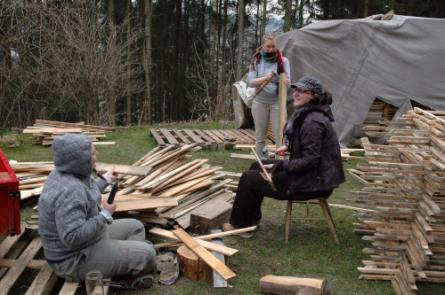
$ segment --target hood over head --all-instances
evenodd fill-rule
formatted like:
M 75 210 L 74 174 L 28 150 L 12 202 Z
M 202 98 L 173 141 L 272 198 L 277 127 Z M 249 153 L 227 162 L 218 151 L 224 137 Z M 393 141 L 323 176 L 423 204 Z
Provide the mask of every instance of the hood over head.
M 81 134 L 66 134 L 61 136 L 57 136 L 54 140 L 52 147 L 53 159 L 56 170 L 63 173 L 75 174 L 81 176 L 89 176 L 92 171 L 91 159 L 92 157 L 92 144 L 90 139 L 88 136 Z

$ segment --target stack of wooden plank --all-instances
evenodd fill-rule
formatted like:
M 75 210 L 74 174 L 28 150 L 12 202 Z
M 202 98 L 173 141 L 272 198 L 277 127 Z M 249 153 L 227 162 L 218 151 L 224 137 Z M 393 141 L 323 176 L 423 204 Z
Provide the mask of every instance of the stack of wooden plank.
M 11 161 L 9 162 L 19 181 L 19 187 L 21 194 L 21 200 L 25 200 L 34 196 L 39 196 L 41 193 L 48 174 L 54 169 L 53 162 L 23 162 Z
M 225 179 L 225 174 L 220 172 L 221 167 L 213 167 L 206 164 L 207 159 L 200 159 L 190 160 L 191 152 L 200 149 L 196 144 L 179 146 L 168 146 L 164 148 L 157 147 L 136 162 L 134 166 L 150 167 L 150 173 L 145 176 L 126 176 L 122 183 L 122 189 L 118 191 L 116 199 L 119 207 L 123 207 L 119 202 L 131 201 L 136 207 L 138 201 L 149 200 L 155 204 L 150 208 L 146 208 L 136 215 L 140 219 L 150 223 L 162 225 L 167 225 L 169 220 L 174 220 L 182 227 L 186 229 L 190 226 L 190 215 L 208 202 L 216 202 L 221 201 L 230 203 L 233 199 L 233 193 L 227 190 L 226 185 L 230 183 L 232 179 Z M 157 202 L 169 202 L 170 206 L 156 206 Z
M 34 143 L 36 144 L 40 144 L 44 146 L 51 146 L 53 141 L 54 137 L 60 135 L 70 133 L 84 134 L 89 136 L 93 142 L 97 142 L 101 138 L 106 138 L 106 132 L 114 131 L 115 129 L 111 127 L 103 126 L 86 125 L 82 122 L 78 123 L 70 123 L 57 121 L 43 120 L 36 120 L 35 124 L 24 129 L 22 133 L 28 134 L 32 134 Z
M 223 202 L 232 203 L 233 193 L 226 187 L 232 180 L 225 177 L 225 173 L 220 172 L 221 167 L 213 167 L 207 164 L 208 159 L 199 159 L 191 160 L 191 153 L 202 148 L 193 144 L 178 147 L 170 146 L 164 148 L 158 147 L 149 152 L 131 166 L 101 163 L 97 163 L 96 168 L 101 173 L 114 166 L 116 172 L 123 176 L 119 183 L 119 189 L 116 196 L 116 201 L 118 205 L 117 213 L 123 215 L 130 215 L 148 223 L 164 226 L 168 226 L 173 223 L 177 223 L 184 228 L 190 227 L 190 215 L 208 202 Z M 18 177 L 19 181 L 22 199 L 40 195 L 47 176 L 54 168 L 53 162 L 25 162 L 19 163 L 12 161 L 11 165 Z
M 360 206 L 375 211 L 363 212 L 358 215 L 355 231 L 364 235 L 363 239 L 370 241 L 373 247 L 364 249 L 364 253 L 369 254 L 371 259 L 362 261 L 365 267 L 358 267 L 363 279 L 391 280 L 397 294 L 416 294 L 415 281 L 445 283 L 445 194 L 443 182 L 445 178 L 445 136 L 445 112 L 427 111 L 417 108 L 396 121 L 397 126 L 390 129 L 387 135 L 389 145 L 370 144 L 368 140 L 363 141 L 367 162 L 350 171 L 353 176 L 366 186 L 360 191 L 351 193 Z
M 150 129 L 150 133 L 159 146 L 173 145 L 196 144 L 204 148 L 213 149 L 221 149 L 229 147 L 233 147 L 234 144 L 255 144 L 255 135 L 253 130 L 249 129 L 214 129 L 210 130 L 188 129 L 169 129 L 161 128 L 159 129 Z M 267 144 L 271 144 L 271 140 L 268 140 Z
M 381 100 L 376 98 L 371 106 L 367 116 L 363 124 L 363 130 L 368 137 L 380 137 L 384 135 L 388 132 L 388 125 L 393 118 L 397 110 L 397 108 Z

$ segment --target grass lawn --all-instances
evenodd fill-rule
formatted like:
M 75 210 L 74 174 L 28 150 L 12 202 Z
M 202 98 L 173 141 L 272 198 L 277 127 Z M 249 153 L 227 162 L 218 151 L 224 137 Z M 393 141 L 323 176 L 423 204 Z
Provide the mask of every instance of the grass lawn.
M 265 274 L 321 278 L 326 279 L 333 294 L 395 294 L 389 282 L 365 281 L 358 279 L 359 274 L 356 268 L 361 265 L 360 260 L 369 258 L 360 252 L 365 247 L 370 247 L 369 243 L 361 240 L 361 237 L 353 233 L 354 214 L 351 210 L 331 208 L 337 228 L 340 244 L 335 243 L 324 220 L 294 220 L 291 229 L 291 236 L 288 245 L 284 244 L 284 223 L 285 202 L 266 198 L 263 207 L 263 217 L 260 228 L 252 239 L 247 240 L 237 237 L 229 237 L 224 239 L 225 244 L 240 250 L 230 261 L 231 268 L 237 273 L 237 277 L 229 281 L 231 288 L 218 290 L 213 288 L 210 283 L 190 281 L 182 277 L 174 286 L 162 286 L 157 284 L 150 290 L 150 294 L 252 294 L 259 293 L 259 279 Z M 154 147 L 155 143 L 148 133 L 148 127 L 142 128 L 133 127 L 126 129 L 121 129 L 108 135 L 106 141 L 116 141 L 116 146 L 97 146 L 98 153 L 98 161 L 114 163 L 130 164 Z M 51 159 L 51 148 L 32 146 L 30 136 L 20 135 L 21 147 L 13 149 L 2 148 L 8 157 L 20 161 L 45 161 Z M 202 151 L 194 153 L 194 158 L 208 158 L 211 165 L 222 166 L 225 171 L 241 172 L 249 167 L 251 160 L 229 158 L 230 150 L 219 150 L 217 151 Z M 348 200 L 350 190 L 359 190 L 361 185 L 348 176 L 347 182 L 337 189 L 329 201 L 334 203 L 355 205 Z M 418 284 L 418 294 L 445 294 L 443 286 L 436 284 Z M 175 128 L 222 128 L 219 123 L 204 123 L 195 125 L 185 124 L 174 125 Z M 36 200 L 23 204 L 22 213 L 23 220 L 29 218 Z M 294 205 L 293 217 L 302 216 L 306 213 L 306 205 Z M 311 217 L 322 217 L 319 207 L 311 205 L 310 210 Z M 144 291 L 120 291 L 119 294 L 148 294 Z M 344 162 L 346 168 L 355 167 L 356 161 Z M 229 129 L 233 127 L 229 122 L 223 126 Z

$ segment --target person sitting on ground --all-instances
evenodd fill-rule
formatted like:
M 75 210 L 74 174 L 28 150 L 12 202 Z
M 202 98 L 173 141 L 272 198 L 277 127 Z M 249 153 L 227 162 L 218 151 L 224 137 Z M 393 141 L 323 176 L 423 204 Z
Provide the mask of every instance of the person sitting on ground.
M 156 252 L 152 244 L 145 240 L 145 229 L 142 223 L 134 219 L 123 219 L 113 220 L 112 215 L 116 209 L 116 203 L 108 204 L 106 198 L 101 199 L 101 193 L 111 181 L 116 180 L 117 176 L 113 169 L 104 174 L 102 179 L 92 179 L 92 172 L 96 162 L 96 152 L 88 136 L 76 134 L 68 134 L 54 138 L 52 149 L 55 168 L 48 177 L 38 203 L 39 221 L 39 230 L 46 260 L 57 275 L 69 281 L 83 281 L 90 270 L 99 270 L 105 279 L 117 276 L 138 276 L 131 281 L 136 287 L 146 288 L 151 286 L 153 279 L 150 273 L 155 270 L 155 262 Z
M 262 216 L 261 207 L 264 195 L 270 197 L 281 200 L 296 200 L 303 201 L 315 198 L 325 198 L 329 197 L 334 188 L 338 187 L 345 179 L 342 164 L 340 148 L 336 134 L 331 123 L 334 119 L 330 107 L 333 98 L 328 92 L 324 92 L 321 83 L 313 78 L 306 76 L 290 86 L 294 88 L 293 99 L 295 110 L 285 126 L 284 134 L 287 144 L 277 149 L 276 154 L 283 156 L 288 152 L 290 153 L 289 159 L 263 161 L 264 167 L 271 172 L 276 191 L 273 189 L 260 170 L 259 163 L 254 163 L 248 171 L 243 172 L 239 184 L 230 218 L 230 223 L 224 224 L 224 230 L 250 226 L 258 224 Z M 250 237 L 253 233 L 241 234 L 242 237 Z

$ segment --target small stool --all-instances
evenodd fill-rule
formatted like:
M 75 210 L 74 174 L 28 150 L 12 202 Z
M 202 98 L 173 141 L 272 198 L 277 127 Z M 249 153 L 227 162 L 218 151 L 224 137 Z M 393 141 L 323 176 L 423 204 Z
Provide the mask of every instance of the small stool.
M 326 199 L 324 198 L 313 199 L 317 200 L 321 208 L 324 215 L 325 219 L 328 224 L 328 225 L 336 243 L 338 244 L 339 240 L 336 233 L 336 229 L 330 209 Z M 298 201 L 288 200 L 287 205 L 285 219 L 285 243 L 287 244 L 288 242 L 291 223 L 292 205 L 293 202 L 304 203 L 307 201 Z

